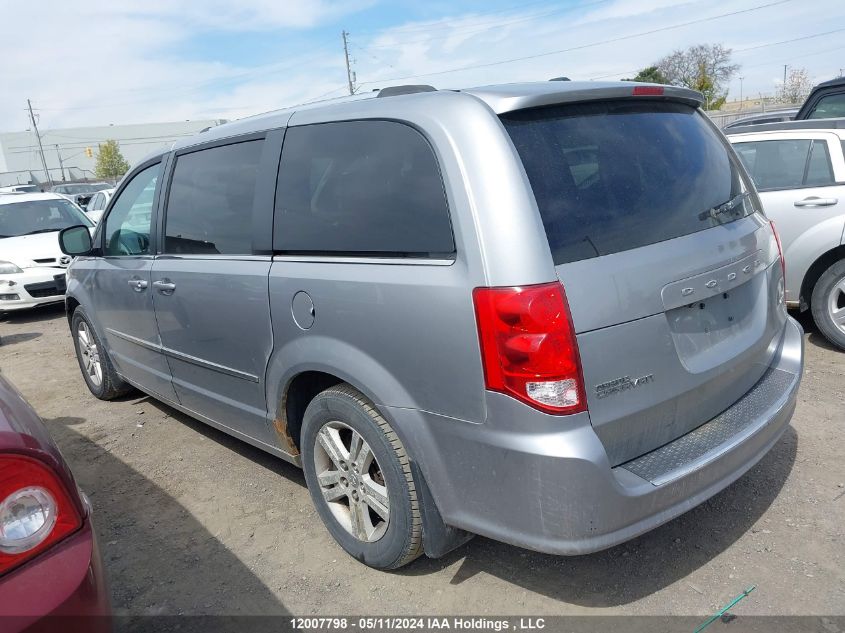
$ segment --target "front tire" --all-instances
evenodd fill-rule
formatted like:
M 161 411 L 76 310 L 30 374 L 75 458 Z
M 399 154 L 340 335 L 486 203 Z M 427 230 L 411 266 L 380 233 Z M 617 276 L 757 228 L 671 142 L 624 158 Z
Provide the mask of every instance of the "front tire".
M 814 286 L 811 299 L 811 305 L 814 322 L 821 332 L 829 341 L 842 350 L 845 350 L 845 259 L 832 265 L 823 273 Z
M 117 373 L 107 353 L 93 327 L 81 307 L 77 307 L 71 319 L 71 331 L 77 358 L 83 377 L 89 389 L 94 396 L 102 400 L 111 400 L 128 393 L 133 389 Z
M 409 563 L 422 554 L 422 523 L 418 498 L 408 456 L 401 441 L 387 422 L 364 396 L 347 384 L 340 384 L 318 394 L 309 404 L 304 415 L 301 440 L 303 468 L 311 497 L 322 520 L 338 544 L 352 556 L 370 567 L 381 569 L 396 569 Z

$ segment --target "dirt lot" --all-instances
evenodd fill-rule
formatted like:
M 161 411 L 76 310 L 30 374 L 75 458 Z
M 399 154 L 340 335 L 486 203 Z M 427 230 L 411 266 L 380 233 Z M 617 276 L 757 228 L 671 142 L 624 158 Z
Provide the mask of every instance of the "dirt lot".
M 345 556 L 318 521 L 299 470 L 139 394 L 111 403 L 97 401 L 86 389 L 77 366 L 66 321 L 60 306 L 0 320 L 0 368 L 20 389 L 45 420 L 91 500 L 117 612 L 131 614 L 347 613 L 352 614 L 709 614 L 753 583 L 758 588 L 733 611 L 739 614 L 845 614 L 845 463 L 842 458 L 845 433 L 845 354 L 834 351 L 805 320 L 807 369 L 792 427 L 765 459 L 734 485 L 693 511 L 634 541 L 602 553 L 574 558 L 549 557 L 478 538 L 439 561 L 422 559 L 395 574 L 374 571 Z

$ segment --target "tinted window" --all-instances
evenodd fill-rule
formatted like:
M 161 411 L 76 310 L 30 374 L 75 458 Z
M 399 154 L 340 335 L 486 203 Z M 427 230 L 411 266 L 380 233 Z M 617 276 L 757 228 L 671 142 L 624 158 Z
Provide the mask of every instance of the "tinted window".
M 202 150 L 178 157 L 171 182 L 165 222 L 165 252 L 177 254 L 252 254 L 252 211 L 263 141 L 256 140 Z
M 92 226 L 91 222 L 76 206 L 64 199 L 51 199 L 26 201 L 0 205 L 0 238 L 13 237 L 58 231 L 62 229 L 76 225 Z
M 276 250 L 295 253 L 373 254 L 379 256 L 443 256 L 455 252 L 445 194 L 438 166 L 431 148 L 421 134 L 407 125 L 384 121 L 356 121 L 289 128 L 284 141 L 276 201 L 274 244 Z
M 161 168 L 161 163 L 149 167 L 135 175 L 122 191 L 114 203 L 106 219 L 104 254 L 109 256 L 150 254 L 150 233 L 153 205 L 156 187 Z
M 689 234 L 747 215 L 752 209 L 727 148 L 696 109 L 680 104 L 645 101 L 620 101 L 569 105 L 519 111 L 501 117 L 523 162 L 539 208 L 555 263 L 559 264 L 618 252 Z M 718 206 L 720 213 L 709 213 Z
M 835 180 L 833 175 L 832 166 L 826 141 L 820 140 L 815 140 L 811 148 L 804 181 L 804 186 L 823 186 L 833 184 Z
M 845 93 L 838 93 L 825 96 L 821 98 L 807 117 L 809 119 L 829 118 L 838 117 L 845 117 Z
M 811 140 L 773 140 L 767 141 L 744 142 L 736 146 L 740 157 L 759 190 L 768 190 L 780 188 L 794 188 L 803 186 L 805 168 L 811 144 Z

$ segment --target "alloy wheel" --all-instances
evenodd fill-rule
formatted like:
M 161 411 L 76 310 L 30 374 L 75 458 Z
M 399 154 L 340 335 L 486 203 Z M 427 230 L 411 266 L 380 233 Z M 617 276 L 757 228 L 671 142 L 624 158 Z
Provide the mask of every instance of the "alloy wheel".
M 82 360 L 83 368 L 89 379 L 96 386 L 101 385 L 103 376 L 102 369 L 98 348 L 89 326 L 82 320 L 77 327 L 77 344 Z
M 317 434 L 314 449 L 314 465 L 321 492 L 335 518 L 342 527 L 356 538 L 364 542 L 375 542 L 383 536 L 388 526 L 390 513 L 390 504 L 385 480 L 380 467 L 370 446 L 357 431 L 340 421 L 332 421 L 323 425 Z
M 845 278 L 841 278 L 838 282 L 832 289 L 828 298 L 828 313 L 833 323 L 841 332 L 845 333 Z

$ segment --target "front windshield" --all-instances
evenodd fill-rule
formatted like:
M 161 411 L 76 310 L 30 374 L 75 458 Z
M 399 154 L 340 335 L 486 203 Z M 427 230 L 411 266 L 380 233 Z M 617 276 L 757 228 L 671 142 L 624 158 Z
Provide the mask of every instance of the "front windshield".
M 0 238 L 16 237 L 26 235 L 56 231 L 75 225 L 93 226 L 92 222 L 76 207 L 65 199 L 49 199 L 47 200 L 33 200 L 0 205 Z

